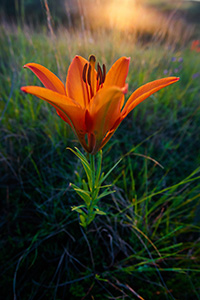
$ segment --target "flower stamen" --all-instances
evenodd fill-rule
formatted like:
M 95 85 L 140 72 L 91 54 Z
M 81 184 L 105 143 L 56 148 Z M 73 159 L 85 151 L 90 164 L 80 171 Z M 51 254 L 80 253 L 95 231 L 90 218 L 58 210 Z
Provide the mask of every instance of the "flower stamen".
M 98 62 L 97 69 L 98 69 L 97 74 L 97 81 L 99 78 L 99 85 L 103 82 L 103 80 L 102 82 L 103 76 L 102 71 L 100 66 Z
M 86 86 L 86 90 L 87 96 L 85 96 L 87 100 L 86 101 L 87 105 L 89 103 L 89 99 L 90 99 L 89 95 L 88 84 L 86 76 L 88 65 L 88 64 L 87 62 L 84 66 L 82 74 L 82 78 Z M 88 78 L 88 73 L 87 76 Z
M 84 66 L 82 74 L 82 78 L 85 83 L 86 83 L 86 77 L 87 65 L 88 65 L 87 62 Z
M 102 66 L 102 68 L 101 69 L 99 62 L 97 65 L 97 73 L 95 70 L 96 57 L 94 55 L 90 55 L 89 60 L 89 64 L 87 63 L 84 65 L 82 73 L 82 77 L 83 81 L 86 85 L 87 95 L 88 100 L 87 103 L 89 103 L 92 98 L 99 89 L 103 87 L 103 83 L 105 82 L 106 74 L 106 68 L 104 63 Z
M 94 55 L 90 55 L 89 60 L 90 64 L 95 66 L 96 58 Z
M 91 85 L 91 65 L 89 65 L 87 76 L 87 81 L 88 85 L 92 86 Z
M 94 55 L 90 55 L 89 59 L 89 63 L 91 68 L 89 76 L 90 76 L 90 83 L 91 99 L 94 95 L 96 90 L 96 80 L 95 71 L 96 73 L 95 69 L 96 57 Z
M 102 67 L 103 67 L 103 74 L 102 83 L 106 82 L 105 81 L 106 75 L 106 67 L 104 63 Z

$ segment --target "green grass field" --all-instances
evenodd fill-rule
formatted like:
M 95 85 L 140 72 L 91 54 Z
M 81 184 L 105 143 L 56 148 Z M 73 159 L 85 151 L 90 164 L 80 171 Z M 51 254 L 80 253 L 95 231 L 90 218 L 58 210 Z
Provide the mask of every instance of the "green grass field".
M 0 252 L 1 272 L 1 299 L 29 300 L 50 299 L 60 300 L 73 299 L 90 299 L 94 300 L 115 299 L 174 299 L 179 300 L 200 299 L 199 271 L 200 243 L 200 179 L 199 129 L 200 125 L 200 71 L 200 53 L 190 49 L 191 43 L 199 29 L 189 30 L 184 37 L 184 43 L 179 41 L 179 36 L 173 44 L 171 33 L 167 31 L 157 39 L 155 35 L 135 34 L 117 29 L 87 30 L 82 27 L 78 30 L 68 30 L 60 25 L 51 35 L 45 25 L 35 30 L 25 25 L 2 23 L 0 27 L 0 140 L 0 196 L 2 201 L 1 218 L 1 248 Z M 40 85 L 39 81 L 31 71 L 22 69 L 24 64 L 30 62 L 40 63 L 55 73 L 64 83 L 69 65 L 76 53 L 87 58 L 92 52 L 100 63 L 105 63 L 108 69 L 121 56 L 131 56 L 131 62 L 128 76 L 129 90 L 127 98 L 136 88 L 149 81 L 172 75 L 180 77 L 180 81 L 158 92 L 137 107 L 122 123 L 112 138 L 103 149 L 103 167 L 106 172 L 122 157 L 124 158 L 106 180 L 105 184 L 111 184 L 115 193 L 107 196 L 101 200 L 100 207 L 108 215 L 96 217 L 86 230 L 79 225 L 78 213 L 70 211 L 72 206 L 83 204 L 81 200 L 70 187 L 70 181 L 79 184 L 77 175 L 84 176 L 82 166 L 75 156 L 67 148 L 76 146 L 84 153 L 68 125 L 58 116 L 53 108 L 43 101 L 20 91 L 20 87 L 26 85 Z M 181 32 L 183 23 L 176 22 L 177 32 Z

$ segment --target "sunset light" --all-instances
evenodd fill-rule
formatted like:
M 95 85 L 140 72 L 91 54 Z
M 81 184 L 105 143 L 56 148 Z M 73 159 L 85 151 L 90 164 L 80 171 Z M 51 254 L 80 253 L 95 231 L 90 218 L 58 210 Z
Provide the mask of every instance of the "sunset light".
M 110 0 L 112 1 L 99 0 L 93 5 L 91 0 L 79 1 L 78 11 L 81 16 L 81 22 L 83 26 L 83 29 L 102 30 L 117 30 L 120 32 L 131 33 L 132 39 L 143 36 L 147 40 L 156 38 L 156 40 L 161 40 L 167 39 L 171 44 L 171 42 L 175 43 L 180 40 L 180 36 L 182 36 L 182 41 L 184 42 L 190 37 L 193 30 L 193 26 L 188 26 L 184 20 L 178 17 L 175 13 L 169 17 L 169 16 L 154 8 L 144 4 L 143 1 L 128 0 L 124 0 L 122 5 L 120 0 Z M 69 16 L 69 9 L 66 14 Z M 73 8 L 73 12 L 74 14 L 74 6 Z

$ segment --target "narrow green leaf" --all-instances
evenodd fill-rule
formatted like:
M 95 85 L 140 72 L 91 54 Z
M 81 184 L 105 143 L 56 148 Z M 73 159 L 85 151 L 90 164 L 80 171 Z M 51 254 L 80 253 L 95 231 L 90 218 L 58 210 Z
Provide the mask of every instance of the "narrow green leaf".
M 122 159 L 121 157 L 117 162 L 107 173 L 107 174 L 104 175 L 103 178 L 100 179 L 99 184 L 101 185 L 103 182 L 110 174 L 116 167 L 121 161 Z
M 81 189 L 75 185 L 73 184 L 71 184 L 72 187 L 77 194 L 83 199 L 87 206 L 90 204 L 91 200 L 90 193 L 89 191 L 84 191 L 86 190 Z
M 85 163 L 89 165 L 87 159 L 83 153 L 76 147 L 75 148 L 77 152 Z
M 81 220 L 80 224 L 81 226 L 86 227 L 87 226 L 85 216 L 81 215 L 80 216 L 80 222 Z
M 82 210 L 77 208 L 78 209 L 73 209 L 73 211 L 75 211 L 79 213 L 80 214 L 82 214 Z
M 161 252 L 168 251 L 175 248 L 179 247 L 183 245 L 183 243 L 179 243 L 179 244 L 172 245 L 158 250 Z
M 88 186 L 85 180 L 83 178 L 82 182 L 83 188 L 84 190 L 89 192 Z
M 108 190 L 105 191 L 98 196 L 97 199 L 98 200 L 99 200 L 104 197 L 115 192 L 116 191 L 106 191 Z
M 95 214 L 100 215 L 106 215 L 106 213 L 98 209 L 96 209 Z
M 95 274 L 95 279 L 99 280 L 100 281 L 108 282 L 108 280 L 106 279 L 101 278 L 99 274 Z
M 166 235 L 161 238 L 154 243 L 156 244 L 161 243 L 159 242 L 166 238 L 172 235 L 177 231 L 183 228 L 182 224 L 181 226 L 177 227 L 177 228 Z
M 86 158 L 78 149 L 78 148 L 75 147 L 76 151 L 73 149 L 69 147 L 65 148 L 67 149 L 74 153 L 85 165 L 88 169 L 90 168 L 89 164 Z
M 85 207 L 85 205 L 82 205 L 78 206 L 73 206 L 71 207 L 72 211 L 76 211 L 81 208 Z M 81 212 L 82 212 L 82 211 L 81 210 Z
M 106 175 L 104 175 L 104 177 L 100 180 L 99 184 L 101 185 L 103 182 L 110 174 L 117 166 L 121 161 L 123 159 L 121 158 L 117 161 L 119 162 L 115 162 L 117 163 L 110 169 Z
M 89 164 L 86 158 L 78 149 L 79 148 L 74 148 L 78 151 L 77 152 L 74 150 L 68 147 L 67 149 L 68 149 L 72 152 L 80 159 L 84 169 L 87 177 L 88 179 L 88 183 L 90 186 L 92 179 L 92 172 Z

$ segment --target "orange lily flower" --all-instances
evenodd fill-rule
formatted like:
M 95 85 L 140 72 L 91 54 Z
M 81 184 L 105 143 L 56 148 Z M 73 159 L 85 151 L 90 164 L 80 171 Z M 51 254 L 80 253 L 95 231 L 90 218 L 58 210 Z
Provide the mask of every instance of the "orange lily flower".
M 157 80 L 148 83 L 135 90 L 124 105 L 124 94 L 127 92 L 128 86 L 125 82 L 128 73 L 130 58 L 122 57 L 115 62 L 107 74 L 104 63 L 102 69 L 98 63 L 96 72 L 95 67 L 96 59 L 94 55 L 90 55 L 89 61 L 80 56 L 76 56 L 69 67 L 66 82 L 66 88 L 57 76 L 41 65 L 34 63 L 27 63 L 24 67 L 30 69 L 38 77 L 45 87 L 29 86 L 22 87 L 21 90 L 27 93 L 32 94 L 49 103 L 56 108 L 57 113 L 65 122 L 69 124 L 77 136 L 82 146 L 88 153 L 95 154 L 105 145 L 114 133 L 121 122 L 138 104 L 157 91 L 179 80 L 177 77 L 170 77 Z

